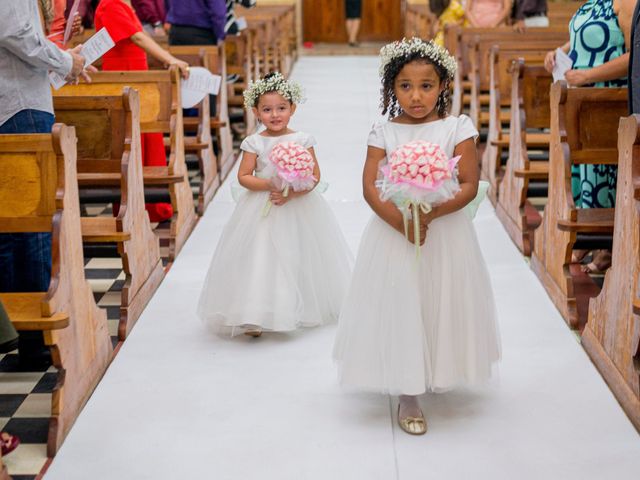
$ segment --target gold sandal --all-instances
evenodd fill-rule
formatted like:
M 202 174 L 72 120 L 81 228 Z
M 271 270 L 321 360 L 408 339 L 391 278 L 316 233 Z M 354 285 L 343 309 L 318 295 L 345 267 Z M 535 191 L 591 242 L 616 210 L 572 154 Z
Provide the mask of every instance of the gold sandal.
M 401 429 L 407 433 L 413 435 L 424 435 L 427 430 L 427 425 L 424 416 L 420 417 L 410 417 L 400 418 L 400 405 L 398 405 L 398 423 Z
M 260 337 L 262 334 L 262 329 L 258 328 L 250 328 L 252 329 L 247 329 L 244 333 L 245 335 L 250 336 L 256 338 Z

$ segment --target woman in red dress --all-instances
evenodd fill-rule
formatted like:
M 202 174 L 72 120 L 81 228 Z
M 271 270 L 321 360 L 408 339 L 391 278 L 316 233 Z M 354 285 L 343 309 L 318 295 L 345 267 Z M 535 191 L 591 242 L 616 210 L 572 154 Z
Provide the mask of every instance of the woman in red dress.
M 187 63 L 176 58 L 157 44 L 153 39 L 144 32 L 141 24 L 128 0 L 101 0 L 95 13 L 95 26 L 98 31 L 104 26 L 116 45 L 102 57 L 103 65 L 103 70 L 148 70 L 147 54 L 168 66 L 177 65 L 183 76 L 187 78 L 189 67 Z M 167 161 L 162 133 L 142 133 L 141 140 L 143 166 L 165 166 Z M 172 217 L 173 211 L 171 204 L 165 203 L 146 204 L 146 209 L 152 222 L 158 222 L 166 220 Z

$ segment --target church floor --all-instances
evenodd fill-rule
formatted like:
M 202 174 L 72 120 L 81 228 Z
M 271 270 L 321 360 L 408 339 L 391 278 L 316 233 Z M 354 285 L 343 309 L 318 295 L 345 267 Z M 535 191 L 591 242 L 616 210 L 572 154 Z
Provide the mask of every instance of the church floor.
M 640 469 L 640 438 L 516 248 L 512 244 L 487 201 L 482 206 L 474 222 L 495 289 L 504 355 L 496 380 L 486 388 L 423 396 L 421 402 L 430 427 L 427 436 L 413 438 L 400 431 L 395 421 L 396 400 L 382 395 L 343 392 L 338 386 L 331 354 L 335 325 L 291 334 L 270 334 L 254 340 L 243 336 L 225 340 L 208 333 L 195 316 L 197 298 L 219 235 L 234 206 L 227 182 L 217 195 L 77 421 L 46 475 L 46 480 L 155 479 L 286 480 L 497 479 L 634 479 Z M 298 109 L 291 127 L 311 132 L 318 140 L 317 152 L 324 179 L 331 183 L 326 195 L 355 254 L 370 211 L 361 198 L 360 176 L 368 132 L 378 113 L 377 57 L 301 57 L 292 76 L 306 88 L 308 101 Z

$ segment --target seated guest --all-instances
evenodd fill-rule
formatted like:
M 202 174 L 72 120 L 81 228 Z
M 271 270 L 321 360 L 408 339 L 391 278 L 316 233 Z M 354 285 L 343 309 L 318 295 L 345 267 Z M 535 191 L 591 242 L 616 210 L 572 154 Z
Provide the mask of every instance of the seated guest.
M 166 18 L 164 0 L 131 0 L 132 7 L 133 7 L 137 16 L 141 22 L 144 29 L 149 35 L 162 36 L 166 35 L 163 26 Z
M 514 11 L 514 29 L 520 32 L 524 33 L 527 28 L 543 28 L 549 26 L 549 20 L 547 16 L 547 0 L 515 0 Z
M 510 16 L 512 4 L 512 0 L 468 0 L 466 7 L 466 16 L 471 26 L 478 28 L 493 28 L 505 25 Z
M 434 40 L 437 44 L 444 47 L 444 29 L 446 25 L 451 25 L 456 24 L 464 26 L 468 26 L 469 22 L 467 21 L 464 8 L 458 0 L 429 0 L 429 6 L 431 11 L 438 19 L 438 25 Z

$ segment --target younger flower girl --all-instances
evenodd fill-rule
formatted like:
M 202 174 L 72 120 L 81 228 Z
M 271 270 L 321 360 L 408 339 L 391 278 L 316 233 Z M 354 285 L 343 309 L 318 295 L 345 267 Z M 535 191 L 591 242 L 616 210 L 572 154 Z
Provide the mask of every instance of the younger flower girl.
M 273 73 L 250 85 L 244 95 L 246 108 L 251 108 L 265 129 L 261 132 L 250 135 L 241 143 L 242 157 L 238 173 L 238 180 L 243 189 L 235 209 L 221 236 L 202 290 L 198 307 L 199 316 L 218 330 L 233 335 L 240 332 L 257 337 L 264 331 L 290 331 L 300 327 L 310 327 L 337 320 L 350 278 L 351 257 L 333 213 L 324 199 L 314 188 L 320 178 L 320 171 L 314 151 L 315 140 L 310 134 L 291 130 L 288 125 L 302 96 L 299 85 L 286 80 L 280 73 Z M 315 163 L 311 189 L 288 188 L 275 174 L 270 152 L 283 143 L 286 148 L 302 150 L 308 160 Z

